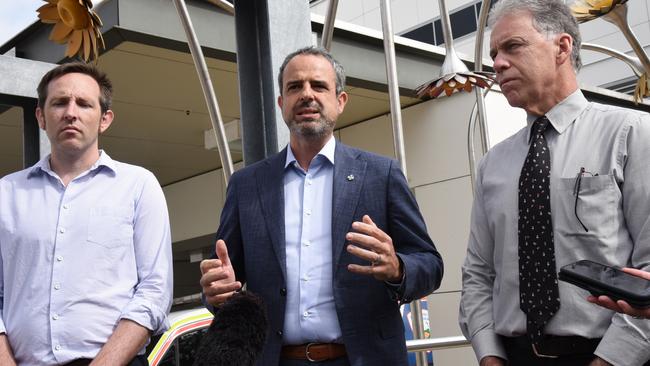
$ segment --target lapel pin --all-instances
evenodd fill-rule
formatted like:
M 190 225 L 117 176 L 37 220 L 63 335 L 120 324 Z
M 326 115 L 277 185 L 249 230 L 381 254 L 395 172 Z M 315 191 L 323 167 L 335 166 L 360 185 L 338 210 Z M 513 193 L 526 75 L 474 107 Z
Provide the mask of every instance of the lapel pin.
M 347 176 L 347 180 L 349 181 L 353 181 L 355 177 L 353 177 L 355 176 L 351 174 Z

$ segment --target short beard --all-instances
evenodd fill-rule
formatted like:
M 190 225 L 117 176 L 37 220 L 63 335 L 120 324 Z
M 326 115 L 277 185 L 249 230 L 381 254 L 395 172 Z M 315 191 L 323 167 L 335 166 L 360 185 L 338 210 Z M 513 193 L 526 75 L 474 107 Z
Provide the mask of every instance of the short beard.
M 336 122 L 325 118 L 320 118 L 312 121 L 297 122 L 294 120 L 288 122 L 288 126 L 291 133 L 298 135 L 310 140 L 319 140 L 328 136 L 332 133 Z M 313 123 L 317 123 L 316 126 L 312 125 Z M 309 126 L 306 124 L 310 124 Z

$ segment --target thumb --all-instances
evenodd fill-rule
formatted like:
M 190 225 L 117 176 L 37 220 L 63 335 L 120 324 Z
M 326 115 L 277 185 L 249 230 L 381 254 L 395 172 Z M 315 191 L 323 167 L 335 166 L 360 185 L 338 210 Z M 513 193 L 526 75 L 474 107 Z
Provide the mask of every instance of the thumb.
M 227 247 L 224 241 L 220 239 L 220 240 L 217 241 L 216 246 L 216 254 L 217 256 L 221 261 L 224 266 L 230 266 L 230 259 L 229 259 Z

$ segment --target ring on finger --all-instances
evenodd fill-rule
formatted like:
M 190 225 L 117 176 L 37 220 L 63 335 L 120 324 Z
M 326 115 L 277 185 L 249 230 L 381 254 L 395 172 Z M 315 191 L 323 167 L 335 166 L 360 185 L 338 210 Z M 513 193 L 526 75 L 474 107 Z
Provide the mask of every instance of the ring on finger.
M 381 263 L 381 255 L 377 253 L 375 253 L 375 258 L 374 258 L 371 263 L 373 267 L 374 266 Z

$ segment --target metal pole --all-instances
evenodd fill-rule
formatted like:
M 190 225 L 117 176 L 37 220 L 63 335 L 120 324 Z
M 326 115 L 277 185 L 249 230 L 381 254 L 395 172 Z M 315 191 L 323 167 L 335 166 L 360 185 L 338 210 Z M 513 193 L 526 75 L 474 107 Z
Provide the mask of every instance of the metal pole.
M 331 45 L 333 34 L 334 25 L 338 4 L 338 0 L 330 0 L 328 9 L 324 23 L 321 41 L 321 47 L 329 51 L 331 50 Z
M 486 27 L 491 1 L 492 0 L 483 0 L 479 17 L 479 22 L 476 34 L 474 69 L 477 71 L 482 71 L 483 67 L 482 55 L 483 51 L 484 32 Z M 477 108 L 477 117 L 479 124 L 481 139 L 481 157 L 485 154 L 489 147 L 489 138 L 487 130 L 487 121 L 484 94 L 480 88 L 475 88 L 475 92 Z M 468 129 L 469 143 L 470 175 L 473 189 L 475 185 L 477 160 L 474 145 L 474 135 L 476 119 L 471 118 Z
M 625 3 L 617 6 L 610 12 L 603 16 L 603 19 L 616 25 L 621 31 L 644 67 L 646 74 L 650 75 L 650 60 L 644 49 L 640 44 L 637 38 L 630 27 L 627 17 L 627 4 Z
M 391 15 L 389 2 L 386 0 L 381 0 L 381 15 L 387 79 L 390 103 L 391 118 L 393 130 L 394 146 L 396 157 L 400 164 L 400 168 L 406 177 L 407 172 L 403 133 L 401 113 L 401 107 L 399 99 L 399 88 L 397 76 Z
M 396 155 L 403 173 L 407 177 L 407 172 L 401 113 L 401 107 L 399 97 L 399 88 L 397 76 L 391 14 L 390 8 L 390 4 L 388 0 L 381 0 L 381 15 L 386 68 L 390 102 L 391 118 L 393 130 L 394 146 Z M 420 301 L 416 299 L 410 303 L 414 338 L 423 340 L 424 336 L 422 312 Z M 426 353 L 422 352 L 416 352 L 416 366 L 423 366 L 427 364 Z
M 185 31 L 192 57 L 197 71 L 208 109 L 216 140 L 226 184 L 227 184 L 234 170 L 225 132 L 217 100 L 202 50 L 195 32 L 184 0 L 172 0 L 178 12 L 183 27 Z

